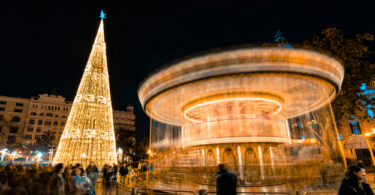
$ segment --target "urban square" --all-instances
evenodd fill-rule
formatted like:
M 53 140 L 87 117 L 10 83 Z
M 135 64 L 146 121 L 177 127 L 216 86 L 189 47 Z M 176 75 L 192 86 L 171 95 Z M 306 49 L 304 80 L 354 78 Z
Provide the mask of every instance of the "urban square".
M 313 6 L 302 10 L 307 13 L 299 18 L 295 13 L 281 12 L 282 3 L 260 3 L 251 8 L 205 2 L 196 7 L 154 4 L 149 8 L 132 9 L 105 3 L 83 8 L 78 7 L 66 8 L 50 5 L 19 5 L 8 5 L 6 29 L 1 34 L 4 40 L 0 98 L 0 195 L 39 195 L 191 194 L 196 195 L 269 194 L 310 195 L 314 194 L 373 195 L 375 188 L 375 159 L 374 155 L 375 129 L 375 52 L 374 43 L 375 25 L 365 17 L 357 20 L 355 16 L 329 17 L 333 13 L 340 16 L 340 9 L 309 16 L 317 11 Z M 24 11 L 12 18 L 12 8 Z M 142 6 L 134 1 L 134 7 Z

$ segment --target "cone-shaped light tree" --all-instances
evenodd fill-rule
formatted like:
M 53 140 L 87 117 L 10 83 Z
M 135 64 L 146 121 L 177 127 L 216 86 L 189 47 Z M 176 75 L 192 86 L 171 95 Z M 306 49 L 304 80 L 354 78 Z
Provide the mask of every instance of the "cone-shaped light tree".
M 109 80 L 106 55 L 106 46 L 104 38 L 104 28 L 103 23 L 104 13 L 102 12 L 101 16 L 102 18 L 96 38 L 75 98 L 63 133 L 60 140 L 53 164 L 61 163 L 68 164 L 74 164 L 79 163 L 86 167 L 92 161 L 97 165 L 102 166 L 105 164 L 110 164 L 117 163 L 116 154 L 115 137 L 114 132 L 112 106 L 110 93 Z

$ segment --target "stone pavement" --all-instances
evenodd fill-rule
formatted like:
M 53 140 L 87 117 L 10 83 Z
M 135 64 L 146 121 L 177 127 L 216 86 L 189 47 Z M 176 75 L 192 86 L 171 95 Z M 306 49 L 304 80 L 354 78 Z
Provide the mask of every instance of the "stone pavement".
M 101 181 L 97 181 L 96 186 L 96 195 L 131 195 L 131 193 L 127 191 L 126 190 L 123 186 L 119 184 L 115 184 L 111 185 L 107 190 L 106 187 Z M 367 181 L 374 190 L 375 188 L 375 173 L 367 173 L 366 177 Z M 257 189 L 257 191 L 261 190 L 262 189 Z M 338 186 L 337 187 L 338 189 Z

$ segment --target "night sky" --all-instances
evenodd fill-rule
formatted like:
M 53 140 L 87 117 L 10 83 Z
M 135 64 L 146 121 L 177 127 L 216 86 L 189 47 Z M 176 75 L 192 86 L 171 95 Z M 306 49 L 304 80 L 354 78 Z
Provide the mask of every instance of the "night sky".
M 105 28 L 108 61 L 112 99 L 114 109 L 125 110 L 126 105 L 131 104 L 135 106 L 137 141 L 147 136 L 149 120 L 142 110 L 137 95 L 137 90 L 143 78 L 160 66 L 188 55 L 215 48 L 251 43 L 273 42 L 274 34 L 278 28 L 283 32 L 288 41 L 298 43 L 305 39 L 309 39 L 326 27 L 340 27 L 348 37 L 357 33 L 375 33 L 375 15 L 371 9 L 375 9 L 373 5 L 363 3 L 343 5 L 329 4 L 317 1 L 310 4 L 303 0 L 299 4 L 287 5 L 264 0 L 260 2 L 253 1 L 247 5 L 214 1 L 198 4 L 190 2 L 179 5 L 175 3 L 150 3 L 141 1 L 134 3 L 119 4 L 101 3 L 78 3 L 61 5 L 42 3 L 38 4 L 28 1 L 2 4 L 0 35 L 1 39 L 0 66 L 0 95 L 25 97 L 36 96 L 43 93 L 50 93 L 54 89 L 69 100 L 73 100 L 86 64 L 100 21 L 99 16 L 100 9 L 107 13 Z

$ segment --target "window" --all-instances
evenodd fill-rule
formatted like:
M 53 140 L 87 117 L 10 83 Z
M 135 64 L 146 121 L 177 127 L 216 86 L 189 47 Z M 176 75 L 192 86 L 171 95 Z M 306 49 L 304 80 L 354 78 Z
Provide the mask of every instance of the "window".
M 16 136 L 8 136 L 7 143 L 8 144 L 14 144 L 16 140 Z
M 40 139 L 41 136 L 39 135 L 35 135 L 35 139 Z
M 16 126 L 11 126 L 10 129 L 10 133 L 17 133 L 18 129 L 18 127 Z
M 5 101 L 0 101 L 0 105 L 6 105 L 8 103 Z
M 35 112 L 31 112 L 30 115 L 35 116 L 38 114 Z
M 38 125 L 42 125 L 43 124 L 43 120 L 38 120 Z
M 30 119 L 29 122 L 29 124 L 35 124 L 35 120 L 34 119 Z
M 3 115 L 0 115 L 0 120 L 4 119 L 3 118 Z
M 12 118 L 12 122 L 20 122 L 20 117 L 16 116 Z
M 36 131 L 38 133 L 42 132 L 41 131 L 41 128 L 37 128 Z
M 0 107 L 0 111 L 5 111 L 5 107 Z
M 40 113 L 39 116 L 44 116 L 44 113 Z
M 27 140 L 31 140 L 32 139 L 32 135 L 26 135 L 25 138 Z
M 33 132 L 34 128 L 33 130 L 33 127 L 28 127 L 27 132 Z
M 21 106 L 21 107 L 25 104 L 21 103 L 16 103 L 16 106 Z
M 22 109 L 14 109 L 14 112 L 17 112 L 22 113 Z
M 64 126 L 65 124 L 65 122 L 61 122 L 61 124 L 59 125 Z
M 46 116 L 51 117 L 53 117 L 53 113 L 46 113 Z
M 2 131 L 2 126 L 0 126 L 0 134 Z
M 58 124 L 58 121 L 54 121 L 53 124 L 55 126 L 59 125 Z
M 55 114 L 55 117 L 59 117 L 59 115 L 57 114 Z
M 51 125 L 51 121 L 45 121 L 45 125 Z
M 358 121 L 351 121 L 350 124 L 350 128 L 351 126 L 352 133 L 357 135 L 361 134 L 361 131 Z
M 64 114 L 61 118 L 67 118 Z

